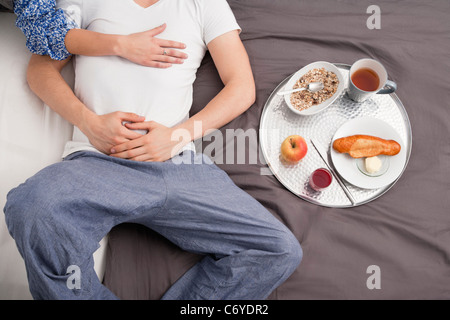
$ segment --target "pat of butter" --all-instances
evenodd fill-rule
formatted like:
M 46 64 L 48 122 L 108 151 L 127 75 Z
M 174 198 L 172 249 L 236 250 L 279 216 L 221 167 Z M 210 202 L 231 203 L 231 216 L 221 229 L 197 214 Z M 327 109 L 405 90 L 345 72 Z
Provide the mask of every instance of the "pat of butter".
M 366 171 L 371 174 L 373 174 L 379 172 L 382 166 L 382 161 L 377 157 L 371 157 L 365 159 L 365 163 Z

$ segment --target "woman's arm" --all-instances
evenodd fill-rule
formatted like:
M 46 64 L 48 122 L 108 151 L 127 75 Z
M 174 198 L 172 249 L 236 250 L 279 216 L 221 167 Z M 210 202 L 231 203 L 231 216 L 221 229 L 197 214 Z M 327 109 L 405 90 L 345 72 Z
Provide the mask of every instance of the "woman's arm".
M 154 37 L 160 34 L 166 29 L 166 25 L 164 24 L 148 31 L 126 35 L 109 35 L 81 29 L 71 29 L 67 34 L 65 38 L 65 45 L 68 51 L 73 54 L 91 56 L 98 56 L 117 55 L 138 64 L 150 67 L 163 68 L 169 67 L 173 64 L 182 64 L 188 55 L 176 49 L 185 49 L 186 45 L 179 42 L 161 39 Z
M 112 156 L 140 161 L 164 161 L 176 155 L 182 147 L 192 141 L 202 137 L 209 131 L 222 127 L 246 111 L 255 102 L 255 84 L 248 56 L 236 30 L 215 38 L 208 46 L 209 50 L 225 86 L 217 96 L 209 102 L 205 108 L 185 122 L 173 128 L 169 128 L 152 121 L 125 125 L 130 129 L 137 130 L 149 130 L 148 134 L 139 138 L 114 147 L 111 151 Z M 201 123 L 201 130 L 198 130 L 198 123 Z M 181 143 L 177 138 L 184 139 Z
M 111 147 L 119 143 L 123 143 L 142 136 L 140 134 L 132 131 L 123 126 L 123 121 L 137 122 L 146 120 L 144 118 L 132 113 L 116 112 L 110 114 L 99 116 L 86 107 L 75 95 L 72 90 L 61 75 L 61 71 L 70 59 L 59 61 L 53 60 L 47 56 L 33 55 L 30 60 L 27 73 L 27 78 L 30 88 L 52 109 L 68 121 L 79 128 L 89 139 L 92 145 L 100 151 L 108 154 Z
M 47 55 L 56 60 L 61 61 L 67 59 L 72 54 L 92 56 L 117 55 L 136 63 L 150 67 L 165 68 L 169 67 L 173 64 L 182 64 L 187 57 L 186 53 L 174 49 L 185 49 L 185 45 L 178 42 L 155 38 L 155 36 L 163 32 L 167 28 L 165 24 L 154 29 L 129 35 L 110 35 L 79 29 L 75 22 L 67 18 L 62 9 L 57 9 L 55 0 L 14 0 L 14 10 L 17 16 L 16 24 L 23 32 L 27 39 L 26 45 L 32 53 L 40 55 Z
M 47 55 L 56 60 L 61 61 L 67 59 L 70 55 L 64 44 L 64 40 L 68 31 L 76 27 L 76 24 L 67 18 L 62 10 L 57 10 L 55 0 L 14 0 L 14 11 L 17 17 L 16 22 L 16 26 L 20 28 L 27 39 L 26 44 L 27 48 L 33 53 L 39 55 Z

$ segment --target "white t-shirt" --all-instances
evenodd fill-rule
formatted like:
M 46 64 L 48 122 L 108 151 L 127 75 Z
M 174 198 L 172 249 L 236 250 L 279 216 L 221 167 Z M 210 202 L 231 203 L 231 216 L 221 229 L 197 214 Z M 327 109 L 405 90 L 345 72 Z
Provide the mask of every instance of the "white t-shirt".
M 161 0 L 145 9 L 132 0 L 58 0 L 57 5 L 82 28 L 108 34 L 129 34 L 149 30 L 166 23 L 166 30 L 156 37 L 168 40 L 178 41 L 186 44 L 187 48 L 183 50 L 190 57 L 182 64 L 166 69 L 160 69 L 141 66 L 116 56 L 91 57 L 83 56 L 75 56 L 75 94 L 85 105 L 99 115 L 117 111 L 132 112 L 146 117 L 146 121 L 155 121 L 168 127 L 172 127 L 188 119 L 190 109 L 192 105 L 193 83 L 196 77 L 196 73 L 207 50 L 208 43 L 220 35 L 240 28 L 226 0 Z M 85 135 L 75 126 L 72 141 L 67 143 L 63 157 L 77 151 L 86 150 L 96 151 Z M 192 149 L 192 143 L 187 147 Z

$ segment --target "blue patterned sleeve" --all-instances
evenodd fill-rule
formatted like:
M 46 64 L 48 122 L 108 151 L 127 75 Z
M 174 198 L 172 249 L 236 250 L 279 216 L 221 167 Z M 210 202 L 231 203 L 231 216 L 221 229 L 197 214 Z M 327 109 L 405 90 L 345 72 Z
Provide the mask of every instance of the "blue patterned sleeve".
M 14 0 L 14 11 L 17 16 L 16 24 L 23 32 L 27 40 L 26 45 L 29 50 L 33 53 L 41 55 L 48 55 L 55 60 L 63 60 L 69 57 L 70 53 L 68 52 L 64 42 L 66 34 L 70 29 L 79 27 L 72 20 L 67 18 L 61 9 L 56 9 L 56 0 Z

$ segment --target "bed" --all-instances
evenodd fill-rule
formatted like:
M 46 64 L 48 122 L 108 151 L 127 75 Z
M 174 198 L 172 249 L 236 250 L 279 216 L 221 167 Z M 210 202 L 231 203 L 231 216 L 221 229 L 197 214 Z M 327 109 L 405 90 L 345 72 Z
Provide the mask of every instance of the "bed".
M 259 201 L 275 216 L 290 228 L 301 244 L 304 254 L 302 263 L 289 279 L 272 293 L 268 299 L 450 299 L 450 145 L 448 141 L 450 134 L 450 84 L 447 79 L 450 69 L 449 2 L 445 0 L 422 1 L 412 0 L 398 2 L 381 0 L 376 3 L 381 10 L 381 29 L 370 29 L 368 22 L 372 15 L 369 1 L 228 0 L 243 30 L 241 36 L 249 54 L 257 86 L 257 102 L 244 114 L 221 129 L 258 130 L 262 111 L 272 91 L 284 79 L 307 64 L 318 60 L 350 64 L 363 57 L 373 57 L 385 65 L 391 79 L 399 84 L 397 94 L 407 110 L 413 133 L 413 149 L 407 169 L 394 187 L 381 197 L 367 204 L 353 208 L 340 209 L 318 206 L 299 198 L 286 189 L 274 176 L 260 174 L 267 167 L 262 158 L 255 164 L 219 164 L 236 184 Z M 71 127 L 41 103 L 28 89 L 24 80 L 27 58 L 23 36 L 12 27 L 13 17 L 8 13 L 0 13 L 0 33 L 2 44 L 0 52 L 0 138 L 1 206 L 7 191 L 47 164 L 58 161 L 64 141 L 70 136 Z M 112 229 L 96 261 L 99 275 L 106 286 L 122 299 L 159 299 L 175 281 L 202 257 L 193 253 L 183 251 L 157 234 L 139 225 L 125 224 Z M 1 219 L 0 229 L 0 298 L 29 298 L 23 263 Z M 199 111 L 222 87 L 210 56 L 206 56 L 198 73 L 194 88 L 193 114 Z M 374 269 L 370 266 L 378 266 L 380 288 L 371 288 L 368 284 Z M 208 147 L 208 142 L 197 143 L 199 149 Z M 17 118 L 25 123 L 19 129 L 16 125 Z M 231 139 L 224 139 L 224 147 L 232 143 Z M 216 161 L 226 155 L 215 154 Z
M 31 92 L 26 81 L 26 72 L 28 61 L 31 55 L 25 47 L 25 38 L 19 29 L 14 26 L 15 14 L 5 11 L 0 13 L 0 150 L 0 207 L 3 209 L 8 191 L 23 182 L 41 169 L 53 163 L 60 161 L 65 144 L 72 136 L 73 127 L 66 121 L 54 112 Z M 13 239 L 9 236 L 3 213 L 0 222 L 0 299 L 31 299 L 29 292 L 25 266 Z M 99 250 L 95 254 L 95 268 L 100 279 L 104 276 L 107 237 L 101 241 Z M 63 74 L 68 83 L 73 86 L 74 69 L 70 66 L 63 70 Z

